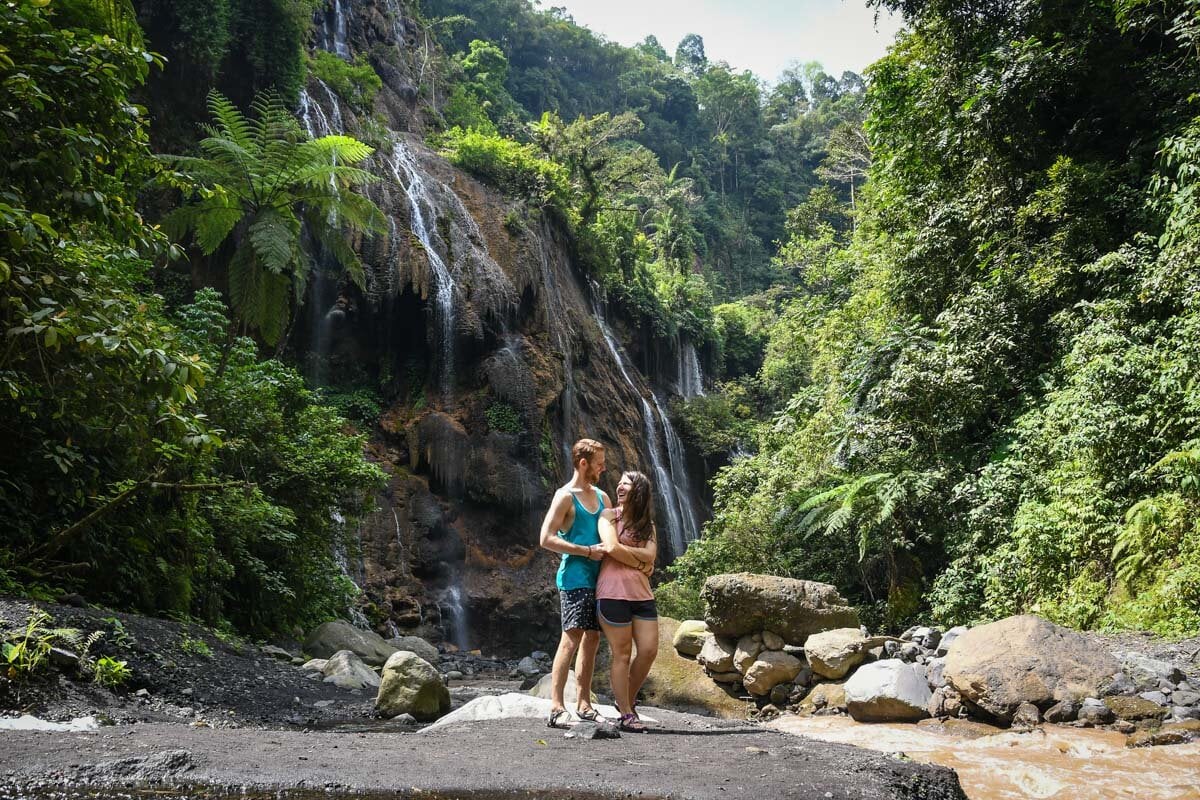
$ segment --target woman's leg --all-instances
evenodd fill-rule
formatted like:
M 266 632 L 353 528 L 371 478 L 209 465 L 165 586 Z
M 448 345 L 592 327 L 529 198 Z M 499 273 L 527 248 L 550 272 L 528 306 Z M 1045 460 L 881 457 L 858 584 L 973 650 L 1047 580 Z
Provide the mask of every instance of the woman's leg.
M 628 714 L 632 710 L 628 691 L 630 676 L 630 662 L 633 638 L 631 625 L 612 625 L 601 617 L 600 624 L 609 644 L 611 655 L 611 663 L 610 667 L 613 693 L 616 706 L 620 714 Z
M 659 628 L 657 619 L 641 619 L 634 617 L 632 624 L 632 638 L 636 645 L 636 653 L 629 671 L 628 695 L 631 705 L 635 700 L 656 658 L 659 645 Z

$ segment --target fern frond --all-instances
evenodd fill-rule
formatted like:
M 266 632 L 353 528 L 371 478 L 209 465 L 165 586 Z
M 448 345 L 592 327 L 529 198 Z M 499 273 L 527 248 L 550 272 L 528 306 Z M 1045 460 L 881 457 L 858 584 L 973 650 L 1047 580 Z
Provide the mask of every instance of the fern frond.
M 216 138 L 227 138 L 244 150 L 250 152 L 257 152 L 253 125 L 231 101 L 220 93 L 214 90 L 209 93 L 207 100 L 208 110 L 216 122 L 216 129 L 220 131 L 222 136 Z
M 297 243 L 299 236 L 299 221 L 288 211 L 268 208 L 262 211 L 249 228 L 248 235 L 256 256 L 258 263 L 271 272 L 277 274 L 284 274 L 290 272 L 296 264 Z

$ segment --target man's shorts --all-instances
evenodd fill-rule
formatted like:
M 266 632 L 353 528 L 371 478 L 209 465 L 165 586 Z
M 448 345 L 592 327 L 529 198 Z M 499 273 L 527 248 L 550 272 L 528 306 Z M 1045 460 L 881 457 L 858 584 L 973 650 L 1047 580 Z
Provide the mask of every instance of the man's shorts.
M 649 621 L 656 621 L 658 617 L 655 600 L 630 600 L 605 598 L 598 601 L 598 614 L 605 624 L 612 626 L 621 627 L 630 625 L 634 619 Z
M 571 589 L 560 591 L 560 606 L 563 631 L 582 629 L 586 631 L 600 630 L 596 615 L 596 601 L 594 589 Z

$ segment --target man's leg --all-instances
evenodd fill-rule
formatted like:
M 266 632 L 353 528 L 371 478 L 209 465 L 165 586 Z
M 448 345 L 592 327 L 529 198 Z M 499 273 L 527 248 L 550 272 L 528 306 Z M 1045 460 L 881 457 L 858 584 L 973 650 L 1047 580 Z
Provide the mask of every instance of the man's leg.
M 600 630 L 585 630 L 582 635 L 582 639 L 575 666 L 578 692 L 577 709 L 586 709 L 591 707 L 591 688 L 593 677 L 596 657 L 600 641 Z
M 565 710 L 564 693 L 570 665 L 584 635 L 584 630 L 577 628 L 563 631 L 555 656 L 552 669 L 552 710 Z

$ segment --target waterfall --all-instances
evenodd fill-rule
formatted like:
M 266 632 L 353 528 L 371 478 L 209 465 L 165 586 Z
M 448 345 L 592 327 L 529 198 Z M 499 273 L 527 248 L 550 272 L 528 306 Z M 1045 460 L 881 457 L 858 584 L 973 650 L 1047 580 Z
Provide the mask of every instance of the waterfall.
M 332 549 L 334 558 L 343 577 L 352 583 L 358 591 L 362 595 L 362 584 L 365 580 L 365 564 L 363 559 L 361 541 L 361 528 L 359 532 L 359 545 L 358 562 L 356 569 L 357 577 L 351 573 L 345 538 L 345 519 L 339 510 L 333 509 L 330 513 L 330 517 L 333 524 L 334 532 Z M 354 626 L 366 630 L 371 628 L 370 622 L 359 608 L 352 601 L 346 609 L 349 620 Z
M 562 354 L 564 385 L 561 400 L 561 421 L 560 438 L 562 443 L 564 466 L 569 469 L 573 467 L 571 450 L 575 436 L 574 418 L 576 389 L 574 378 L 573 354 L 570 337 L 563 334 L 565 309 L 560 289 L 551 272 L 550 263 L 543 240 L 538 248 L 540 261 L 545 313 L 545 322 L 547 330 L 551 332 L 555 345 Z
M 398 184 L 403 186 L 409 203 L 411 229 L 423 246 L 434 278 L 436 314 L 440 329 L 440 387 L 444 402 L 450 397 L 454 365 L 455 312 L 454 307 L 455 280 L 448 266 L 443 260 L 433 240 L 433 225 L 436 221 L 436 202 L 425 180 L 413 153 L 403 141 L 397 139 L 385 160 Z
M 594 300 L 594 312 L 605 342 L 628 386 L 642 401 L 644 430 L 661 507 L 668 520 L 668 536 L 673 557 L 677 557 L 685 551 L 688 544 L 699 537 L 699 529 L 692 509 L 689 482 L 687 478 L 682 445 L 656 395 L 652 392 L 653 407 L 640 392 L 629 374 L 622 352 L 604 315 L 603 306 Z M 656 419 L 662 424 L 667 444 L 666 450 L 670 468 L 662 462 L 662 449 Z
M 350 60 L 350 53 L 347 42 L 347 19 L 340 0 L 333 0 L 332 17 L 332 25 L 329 10 L 322 11 L 321 40 L 321 48 L 334 53 L 343 59 Z
M 301 89 L 299 97 L 299 107 L 298 111 L 302 124 L 311 138 L 318 138 L 330 134 L 331 128 L 328 118 L 319 104 L 314 101 L 306 89 Z
M 703 374 L 701 369 L 697 352 L 694 345 L 690 341 L 681 343 L 677 349 L 678 355 L 678 362 L 677 373 L 678 377 L 677 390 L 679 395 L 685 399 L 690 399 L 705 395 L 703 384 Z
M 456 576 L 456 583 L 447 589 L 442 595 L 438 605 L 442 623 L 442 636 L 452 642 L 459 650 L 464 651 L 469 649 L 467 634 L 467 617 L 466 610 L 462 603 L 462 593 Z

